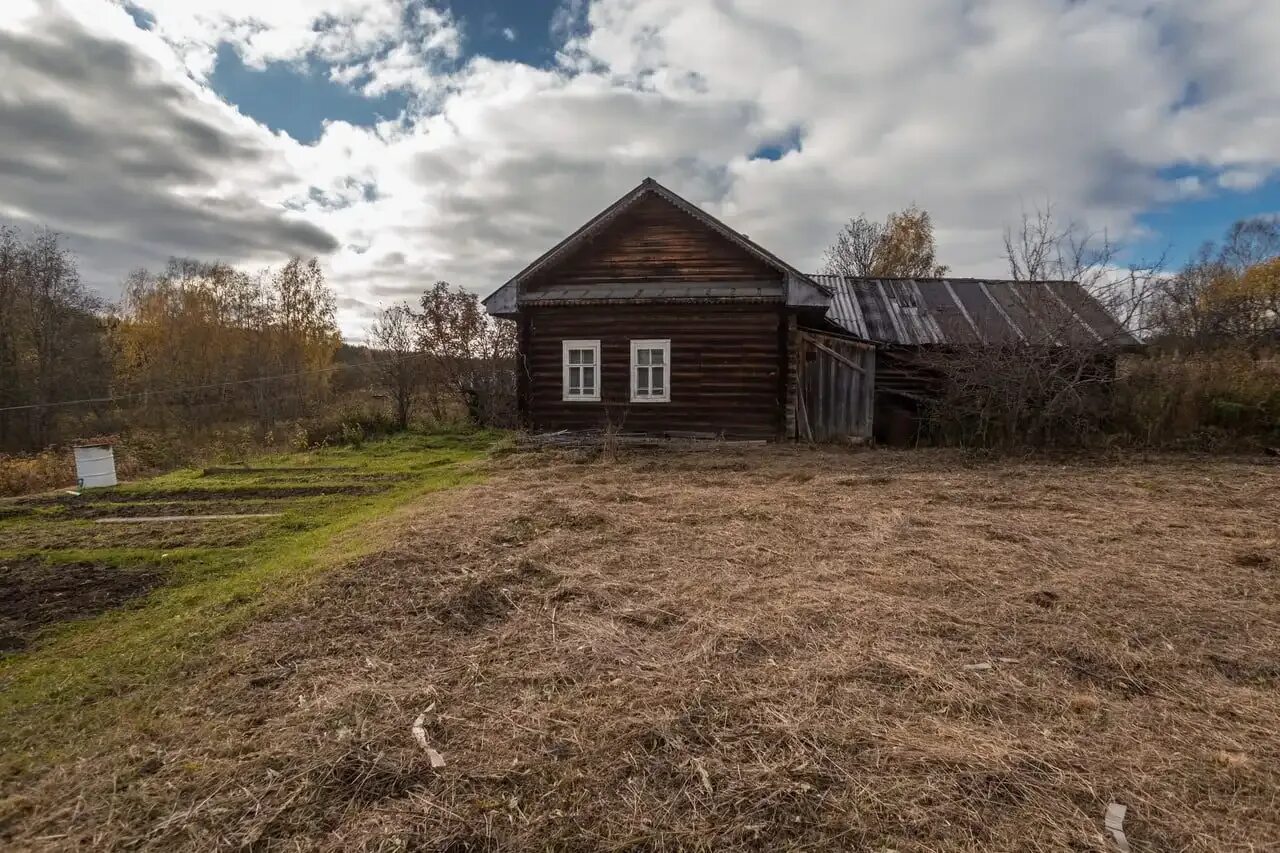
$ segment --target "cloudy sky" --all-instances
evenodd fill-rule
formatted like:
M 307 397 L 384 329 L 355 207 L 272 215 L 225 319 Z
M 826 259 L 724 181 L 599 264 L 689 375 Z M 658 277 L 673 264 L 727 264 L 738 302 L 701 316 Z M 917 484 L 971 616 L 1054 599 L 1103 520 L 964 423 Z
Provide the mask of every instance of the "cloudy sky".
M 180 255 L 260 267 L 294 253 L 319 255 L 340 294 L 340 325 L 357 338 L 373 311 L 443 278 L 484 294 L 649 174 L 799 266 L 813 269 L 843 219 L 920 204 L 936 217 L 941 257 L 957 274 L 1000 274 L 1000 232 L 1025 209 L 1051 198 L 1059 212 L 1124 238 L 1143 256 L 1168 251 L 1177 262 L 1240 216 L 1280 212 L 1280 0 L 404 0 L 2 0 L 0 15 L 0 220 L 63 231 L 80 255 L 83 278 L 111 297 L 126 271 Z

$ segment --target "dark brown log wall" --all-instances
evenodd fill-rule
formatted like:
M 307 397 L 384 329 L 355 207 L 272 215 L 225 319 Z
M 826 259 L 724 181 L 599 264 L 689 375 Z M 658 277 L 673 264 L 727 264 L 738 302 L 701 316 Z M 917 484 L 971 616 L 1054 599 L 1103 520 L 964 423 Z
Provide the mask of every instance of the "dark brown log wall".
M 528 308 L 522 351 L 526 353 L 529 427 L 537 431 L 572 430 L 602 428 L 611 423 L 622 431 L 654 433 L 694 431 L 722 434 L 730 438 L 767 439 L 778 437 L 782 430 L 781 342 L 779 326 L 786 322 L 780 305 L 602 305 Z M 670 403 L 630 403 L 630 340 L 666 338 L 671 340 Z M 601 403 L 562 400 L 562 340 L 601 340 Z
M 781 273 L 663 199 L 652 195 L 640 201 L 574 253 L 525 285 L 529 291 L 550 284 L 584 284 L 604 282 L 689 281 L 737 281 L 780 280 Z

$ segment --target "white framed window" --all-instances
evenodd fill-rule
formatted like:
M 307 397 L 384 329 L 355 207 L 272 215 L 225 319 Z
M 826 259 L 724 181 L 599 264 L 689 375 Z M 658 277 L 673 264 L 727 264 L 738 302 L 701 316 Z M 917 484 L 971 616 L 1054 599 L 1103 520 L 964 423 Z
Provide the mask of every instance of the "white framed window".
M 659 339 L 657 340 L 631 340 L 631 402 L 670 402 L 670 339 Z
M 600 340 L 563 340 L 563 400 L 568 401 L 600 401 Z

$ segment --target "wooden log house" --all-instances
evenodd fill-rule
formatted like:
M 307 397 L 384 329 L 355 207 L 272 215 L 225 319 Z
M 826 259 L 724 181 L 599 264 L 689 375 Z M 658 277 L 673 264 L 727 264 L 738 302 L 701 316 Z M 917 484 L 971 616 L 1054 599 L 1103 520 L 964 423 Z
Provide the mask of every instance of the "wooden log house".
M 653 180 L 647 179 L 524 269 L 483 301 L 491 315 L 518 323 L 518 405 L 523 426 L 538 432 L 610 429 L 661 436 L 701 436 L 733 439 L 870 440 L 876 427 L 876 412 L 915 392 L 899 375 L 904 353 L 930 347 L 1023 339 L 1050 318 L 1037 316 L 1025 289 L 1034 286 L 1037 303 L 1050 294 L 1059 316 L 1071 315 L 1079 333 L 1133 341 L 1079 286 L 1071 283 L 997 282 L 966 279 L 878 280 L 806 275 L 743 235 Z M 895 366 L 889 383 L 877 383 L 877 361 Z

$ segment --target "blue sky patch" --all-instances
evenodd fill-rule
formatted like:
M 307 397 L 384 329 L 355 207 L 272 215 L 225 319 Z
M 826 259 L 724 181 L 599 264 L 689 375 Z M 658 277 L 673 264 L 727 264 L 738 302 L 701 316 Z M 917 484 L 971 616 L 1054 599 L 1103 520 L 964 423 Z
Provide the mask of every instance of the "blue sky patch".
M 778 139 L 769 142 L 759 147 L 750 155 L 750 159 L 763 159 L 773 161 L 779 160 L 787 154 L 801 149 L 802 141 L 801 128 L 795 127 Z
M 1241 219 L 1280 214 L 1280 179 L 1273 178 L 1252 191 L 1242 192 L 1214 189 L 1201 198 L 1189 199 L 1155 208 L 1140 215 L 1137 223 L 1154 235 L 1131 246 L 1130 260 L 1154 259 L 1167 252 L 1167 267 L 1178 269 L 1207 241 L 1219 241 L 1230 225 Z
M 124 10 L 130 15 L 136 26 L 140 29 L 149 31 L 153 29 L 155 25 L 155 18 L 151 13 L 131 3 L 126 2 L 123 5 Z
M 508 0 L 454 0 L 449 7 L 455 18 L 460 22 L 463 33 L 463 48 L 466 55 L 481 55 L 500 60 L 520 62 L 537 67 L 545 67 L 553 63 L 558 44 L 552 41 L 551 27 L 557 11 L 564 4 L 563 0 L 522 0 L 515 2 Z
M 342 120 L 357 125 L 371 125 L 378 121 L 397 118 L 408 105 L 408 99 L 403 93 L 392 93 L 376 98 L 369 98 L 344 85 L 329 80 L 327 64 L 314 62 L 304 66 L 275 62 L 260 70 L 247 67 L 232 46 L 224 44 L 218 48 L 216 65 L 209 84 L 219 96 L 238 107 L 241 112 L 275 131 L 283 131 L 301 143 L 311 143 L 320 138 L 325 120 Z

